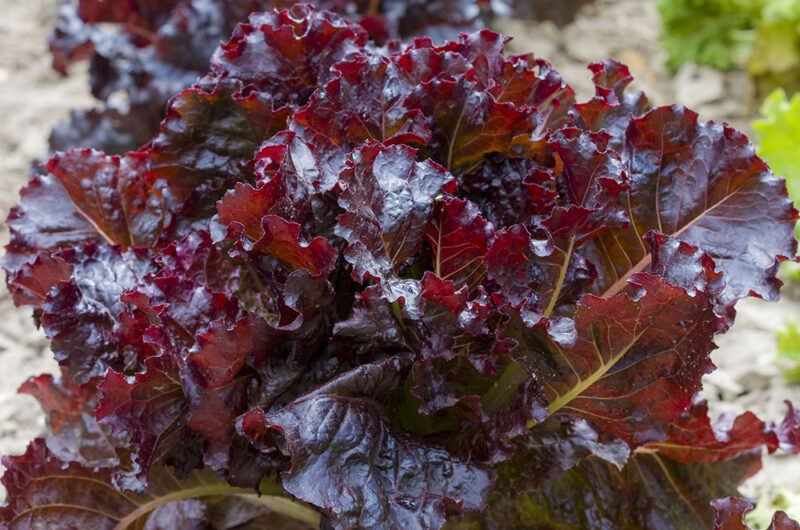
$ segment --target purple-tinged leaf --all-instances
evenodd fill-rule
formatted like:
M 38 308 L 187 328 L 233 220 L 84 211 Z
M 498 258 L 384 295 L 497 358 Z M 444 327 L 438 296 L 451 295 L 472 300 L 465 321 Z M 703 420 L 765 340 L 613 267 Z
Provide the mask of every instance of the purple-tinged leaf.
M 79 383 L 84 383 L 92 378 L 103 374 L 109 367 L 123 371 L 136 357 L 136 353 L 127 350 L 124 331 L 120 326 L 121 316 L 126 309 L 120 298 L 124 292 L 137 286 L 147 274 L 154 272 L 154 264 L 140 248 L 122 253 L 114 247 L 89 245 L 62 252 L 61 256 L 74 267 L 70 281 L 60 283 L 51 289 L 46 300 L 41 305 L 41 323 L 46 336 L 51 340 L 51 347 L 59 364 L 67 368 Z
M 491 473 L 481 467 L 457 460 L 444 450 L 417 440 L 391 427 L 382 416 L 374 401 L 399 384 L 404 363 L 394 357 L 380 364 L 364 365 L 340 376 L 280 410 L 264 415 L 260 409 L 251 410 L 242 420 L 249 438 L 262 438 L 268 430 L 282 435 L 292 460 L 290 469 L 282 474 L 282 482 L 287 491 L 301 499 L 315 505 L 330 515 L 334 528 L 401 526 L 412 529 L 439 529 L 448 517 L 480 509 L 491 482 Z
M 72 266 L 64 260 L 58 257 L 54 257 L 40 252 L 32 262 L 22 264 L 21 268 L 14 272 L 10 272 L 7 281 L 8 286 L 16 306 L 29 305 L 39 309 L 47 298 L 50 290 L 61 282 L 68 281 L 72 274 Z
M 354 267 L 354 274 L 358 279 L 391 277 L 399 267 L 420 251 L 425 235 L 425 231 L 433 213 L 435 198 L 445 191 L 452 178 L 441 166 L 430 161 L 416 162 L 416 150 L 403 146 L 386 146 L 368 142 L 364 147 L 354 151 L 348 159 L 347 166 L 340 176 L 339 206 L 346 212 L 338 218 L 337 234 L 349 243 L 344 256 Z
M 726 498 L 715 499 L 711 503 L 715 513 L 714 526 L 714 530 L 748 530 L 745 521 L 745 515 L 755 507 L 751 502 L 745 499 L 737 497 L 724 497 Z
M 0 511 L 0 521 L 11 530 L 20 530 L 34 528 L 88 528 L 100 530 L 110 530 L 122 528 L 143 528 L 155 530 L 165 528 L 199 528 L 221 530 L 230 526 L 216 526 L 216 521 L 224 522 L 230 520 L 246 526 L 251 520 L 258 524 L 258 516 L 265 512 L 258 505 L 270 507 L 270 499 L 278 500 L 271 505 L 288 507 L 299 520 L 306 522 L 308 526 L 286 526 L 286 528 L 313 528 L 319 519 L 312 510 L 300 505 L 291 505 L 288 499 L 259 498 L 253 489 L 233 487 L 209 473 L 196 472 L 182 478 L 172 469 L 160 466 L 154 470 L 151 489 L 144 493 L 117 490 L 109 470 L 97 469 L 60 461 L 48 450 L 42 439 L 36 439 L 28 447 L 25 454 L 2 459 L 6 469 L 2 482 L 12 498 Z M 240 501 L 234 504 L 214 501 L 218 496 L 233 496 Z M 271 495 L 279 495 L 279 490 L 274 485 L 265 483 L 262 490 Z M 165 514 L 169 516 L 169 526 L 162 526 Z M 253 508 L 248 509 L 241 503 L 254 503 Z M 208 517 L 202 516 L 207 507 Z M 200 522 L 201 526 L 189 526 Z
M 63 462 L 77 462 L 84 466 L 96 468 L 107 468 L 119 465 L 120 461 L 116 452 L 117 447 L 123 446 L 122 439 L 116 439 L 98 424 L 94 416 L 97 394 L 96 388 L 90 383 L 81 386 L 75 383 L 66 370 L 62 370 L 61 380 L 57 381 L 49 373 L 30 378 L 19 387 L 19 392 L 33 396 L 39 403 L 45 415 L 47 431 L 44 435 L 48 450 Z
M 781 423 L 776 427 L 776 434 L 779 440 L 781 450 L 794 454 L 800 454 L 800 409 L 795 408 L 790 401 L 786 401 L 788 411 Z
M 574 105 L 572 112 L 573 117 L 580 127 L 594 131 L 604 130 L 611 135 L 610 146 L 615 149 L 621 148 L 624 143 L 626 131 L 630 122 L 650 110 L 650 104 L 646 96 L 641 92 L 634 92 L 626 91 L 627 87 L 633 80 L 628 67 L 614 60 L 607 59 L 602 62 L 589 65 L 595 87 L 595 96 L 587 102 Z
M 431 222 L 426 231 L 426 239 L 432 251 L 433 273 L 444 280 L 450 280 L 459 285 L 464 284 L 473 287 L 480 283 L 485 273 L 483 261 L 494 232 L 493 226 L 483 218 L 475 205 L 469 202 L 454 198 L 446 198 L 438 203 Z
M 206 86 L 186 89 L 171 100 L 159 134 L 152 141 L 146 153 L 150 178 L 161 183 L 169 192 L 170 197 L 180 206 L 193 194 L 199 199 L 208 200 L 208 194 L 218 199 L 227 187 L 235 181 L 252 178 L 252 169 L 249 165 L 260 143 L 284 128 L 289 113 L 287 108 L 276 108 L 271 97 L 264 94 L 238 95 L 234 93 L 237 85 L 226 80 Z
M 716 320 L 707 298 L 700 295 L 690 296 L 684 289 L 673 286 L 658 277 L 642 274 L 634 278 L 635 296 L 621 294 L 607 299 L 585 294 L 578 303 L 573 320 L 565 318 L 529 323 L 516 313 L 504 328 L 503 334 L 514 342 L 512 355 L 534 375 L 543 389 L 546 404 L 541 416 L 558 414 L 584 418 L 600 432 L 621 438 L 633 447 L 664 438 L 670 425 L 690 405 L 693 394 L 700 389 L 700 378 L 714 367 L 708 356 L 715 346 L 712 341 Z
M 708 415 L 708 404 L 704 401 L 697 401 L 670 426 L 666 439 L 662 442 L 654 442 L 647 445 L 647 449 L 654 449 L 673 460 L 684 463 L 713 462 L 728 460 L 745 453 L 754 451 L 759 452 L 764 447 L 771 453 L 778 448 L 778 437 L 768 426 L 751 412 L 746 412 L 738 416 L 723 415 L 713 426 Z
M 12 208 L 6 221 L 10 231 L 11 237 L 3 259 L 3 267 L 10 273 L 17 271 L 26 262 L 33 261 L 38 252 L 70 246 L 84 242 L 94 241 L 98 239 L 97 231 L 77 209 L 64 188 L 56 178 L 48 174 L 34 176 L 20 194 L 20 202 Z
M 242 82 L 244 87 L 272 95 L 280 103 L 304 104 L 315 88 L 331 77 L 331 66 L 361 49 L 366 42 L 366 33 L 362 28 L 326 11 L 316 11 L 308 5 L 297 4 L 289 10 L 252 14 L 246 22 L 238 25 L 234 31 L 232 38 L 218 49 L 211 61 L 211 73 L 218 78 L 232 78 Z

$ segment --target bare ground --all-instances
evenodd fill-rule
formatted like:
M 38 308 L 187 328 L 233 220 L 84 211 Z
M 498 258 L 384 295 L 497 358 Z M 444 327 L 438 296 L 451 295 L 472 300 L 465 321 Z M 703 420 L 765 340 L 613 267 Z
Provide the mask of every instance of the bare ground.
M 659 20 L 653 4 L 650 0 L 601 0 L 583 11 L 575 22 L 561 31 L 551 24 L 531 25 L 509 20 L 497 23 L 500 30 L 515 36 L 512 46 L 516 51 L 531 51 L 550 60 L 584 98 L 592 94 L 587 64 L 609 56 L 627 62 L 637 79 L 636 86 L 645 90 L 655 104 L 682 103 L 698 110 L 702 119 L 724 120 L 748 132 L 754 104 L 749 82 L 742 73 L 722 74 L 704 68 L 684 67 L 673 79 L 663 68 L 663 54 L 658 45 Z M 0 0 L 3 15 L 0 19 L 0 209 L 3 215 L 16 200 L 18 189 L 25 184 L 30 161 L 46 153 L 46 139 L 53 124 L 66 117 L 70 108 L 90 105 L 85 69 L 75 69 L 69 78 L 61 78 L 51 70 L 45 40 L 56 14 L 56 0 Z M 800 318 L 800 298 L 785 296 L 778 304 L 749 299 L 738 306 L 739 316 L 733 330 L 718 338 L 719 349 L 712 355 L 720 370 L 708 376 L 705 393 L 715 412 L 752 410 L 766 420 L 779 420 L 784 412 L 784 398 L 800 404 L 800 386 L 786 385 L 775 364 L 775 332 L 787 318 Z M 43 418 L 33 398 L 16 394 L 17 387 L 31 375 L 57 370 L 41 332 L 34 327 L 28 309 L 15 309 L 4 290 L 0 297 L 0 454 L 19 453 L 42 428 Z M 800 492 L 800 458 L 769 457 L 763 472 L 746 484 L 745 492 L 756 497 L 781 485 Z M 0 241 L 7 241 L 5 226 Z

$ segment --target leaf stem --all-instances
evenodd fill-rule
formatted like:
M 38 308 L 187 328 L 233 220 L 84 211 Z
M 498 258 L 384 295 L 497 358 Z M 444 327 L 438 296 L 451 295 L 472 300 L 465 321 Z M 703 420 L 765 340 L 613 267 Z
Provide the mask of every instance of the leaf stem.
M 394 316 L 400 325 L 404 332 L 406 328 L 405 322 L 402 315 L 402 309 L 400 306 L 399 301 L 395 301 L 391 303 L 391 309 Z
M 610 287 L 600 295 L 604 298 L 608 298 L 617 294 L 625 288 L 628 284 L 628 280 L 634 275 L 641 272 L 651 264 L 652 260 L 652 254 L 648 253 L 634 266 L 626 273 L 615 281 Z
M 510 401 L 518 390 L 520 384 L 530 376 L 518 362 L 512 361 L 505 369 L 496 383 L 480 400 L 485 413 L 492 415 Z M 548 318 L 555 308 L 565 280 L 575 241 L 574 235 L 570 240 L 564 253 L 566 258 L 562 264 L 548 305 L 544 311 L 543 316 Z
M 282 490 L 272 479 L 266 479 L 262 482 L 261 489 L 270 493 L 269 495 L 261 495 L 249 489 L 234 487 L 225 482 L 221 481 L 210 484 L 201 484 L 157 497 L 140 505 L 136 509 L 129 513 L 115 525 L 114 530 L 128 530 L 139 520 L 159 507 L 171 502 L 193 498 L 234 495 L 268 507 L 272 511 L 315 526 L 319 524 L 320 517 L 318 512 L 306 505 L 295 502 L 285 497 L 279 496 Z
M 566 251 L 564 252 L 565 256 L 562 264 L 549 302 L 543 314 L 544 317 L 549 317 L 555 308 L 558 299 L 560 295 L 560 291 L 563 286 L 568 269 L 575 241 L 575 236 L 573 235 L 570 239 Z
M 522 366 L 517 361 L 512 361 L 505 369 L 496 383 L 481 399 L 481 406 L 486 414 L 491 415 L 495 413 L 511 400 L 514 395 L 518 392 L 519 385 L 525 381 L 529 376 Z

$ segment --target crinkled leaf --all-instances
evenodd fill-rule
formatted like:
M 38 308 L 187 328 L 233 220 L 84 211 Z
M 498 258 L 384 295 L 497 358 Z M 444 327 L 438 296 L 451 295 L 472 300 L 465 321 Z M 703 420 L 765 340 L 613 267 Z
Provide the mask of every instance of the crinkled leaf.
M 63 462 L 77 462 L 81 465 L 94 468 L 106 468 L 118 465 L 120 462 L 115 448 L 122 445 L 122 440 L 115 439 L 97 423 L 94 415 L 97 393 L 92 384 L 77 385 L 66 370 L 62 370 L 61 380 L 56 381 L 52 375 L 45 374 L 31 378 L 21 385 L 18 391 L 36 398 L 45 414 L 46 426 L 45 440 L 49 451 Z
M 546 216 L 556 203 L 557 195 L 554 189 L 554 176 L 534 160 L 521 158 L 510 158 L 495 154 L 487 156 L 484 162 L 474 171 L 460 176 L 459 181 L 460 195 L 478 205 L 483 216 L 497 227 L 501 228 L 524 222 L 534 216 Z
M 714 512 L 710 504 L 712 500 L 737 493 L 737 487 L 744 480 L 760 469 L 760 457 L 747 455 L 729 461 L 710 464 L 680 464 L 656 453 L 636 453 L 622 471 L 612 464 L 594 457 L 587 458 L 578 466 L 536 490 L 523 493 L 518 489 L 509 489 L 507 497 L 495 492 L 483 519 L 483 528 L 491 529 L 510 528 L 575 528 L 598 529 L 625 528 L 678 528 L 682 529 L 713 528 Z M 506 479 L 501 472 L 501 483 Z
M 148 233 L 138 233 L 139 224 L 135 218 L 142 208 L 128 190 L 134 187 L 138 172 L 142 171 L 141 160 L 133 157 L 109 157 L 100 152 L 89 149 L 75 149 L 65 153 L 57 153 L 47 164 L 47 170 L 59 180 L 77 209 L 95 229 L 102 239 L 113 245 L 119 245 L 124 249 L 130 246 L 146 244 L 152 241 Z
M 643 274 L 635 277 L 633 284 L 637 292 L 633 297 L 623 294 L 606 299 L 586 294 L 578 303 L 573 319 L 552 319 L 546 323 L 533 321 L 524 314 L 514 315 L 502 332 L 514 342 L 512 354 L 535 375 L 544 392 L 547 409 L 540 414 L 563 414 L 584 418 L 601 432 L 617 436 L 634 446 L 664 438 L 669 425 L 690 405 L 692 395 L 699 390 L 701 377 L 713 368 L 708 356 L 714 345 L 712 341 L 716 320 L 708 300 L 701 295 L 690 296 L 684 289 L 673 286 L 658 277 Z
M 46 300 L 51 289 L 63 281 L 68 281 L 72 274 L 72 266 L 63 259 L 43 253 L 39 253 L 32 262 L 22 264 L 21 268 L 9 274 L 7 282 L 15 304 L 19 306 L 28 305 L 38 308 Z
M 492 225 L 483 218 L 474 204 L 455 198 L 448 198 L 438 203 L 431 222 L 426 231 L 426 237 L 432 251 L 433 272 L 443 280 L 452 280 L 457 286 L 466 283 L 470 288 L 480 283 L 485 272 L 483 260 L 494 231 Z
M 587 102 L 574 105 L 572 112 L 573 117 L 582 128 L 597 131 L 604 130 L 611 135 L 610 146 L 619 150 L 625 142 L 625 133 L 631 120 L 644 114 L 651 108 L 647 97 L 641 92 L 631 92 L 626 89 L 633 79 L 627 66 L 613 60 L 606 59 L 602 62 L 589 65 L 595 87 L 595 96 Z
M 623 157 L 624 166 L 630 178 L 630 189 L 623 193 L 622 201 L 627 203 L 630 222 L 627 228 L 606 231 L 594 239 L 596 263 L 602 272 L 599 285 L 606 296 L 624 289 L 629 277 L 649 265 L 653 258 L 642 238 L 650 229 L 686 241 L 708 254 L 725 275 L 725 287 L 721 296 L 728 305 L 751 293 L 770 300 L 776 298 L 780 283 L 775 277 L 778 259 L 795 256 L 796 246 L 790 237 L 798 214 L 786 196 L 785 184 L 771 175 L 765 163 L 756 157 L 745 136 L 726 126 L 712 123 L 698 123 L 696 113 L 680 107 L 661 107 L 631 122 L 627 132 Z
M 713 501 L 712 506 L 715 512 L 715 518 L 714 525 L 715 530 L 749 530 L 745 520 L 747 515 L 754 507 L 752 503 L 745 499 L 737 497 L 725 497 Z M 776 511 L 767 530 L 796 530 L 800 528 L 800 524 L 793 520 L 784 511 Z
M 716 499 L 711 503 L 715 513 L 714 526 L 715 530 L 748 530 L 745 521 L 745 517 L 746 513 L 752 510 L 754 506 L 751 502 L 745 499 L 737 497 L 726 497 L 724 498 Z
M 247 86 L 272 95 L 273 99 L 281 103 L 304 103 L 319 83 L 328 79 L 334 64 L 359 50 L 366 42 L 366 33 L 362 28 L 326 11 L 316 11 L 305 5 L 295 5 L 289 10 L 252 14 L 246 23 L 239 24 L 234 31 L 232 38 L 218 49 L 211 61 L 211 71 L 216 77 L 237 79 Z
M 795 408 L 788 400 L 786 403 L 788 409 L 787 413 L 781 423 L 777 426 L 776 431 L 780 444 L 780 448 L 787 453 L 792 453 L 796 454 L 800 453 L 800 409 Z
M 110 155 L 122 155 L 127 152 L 136 150 L 146 144 L 158 129 L 163 110 L 162 106 L 140 104 L 128 109 L 114 101 L 110 101 L 91 109 L 73 109 L 68 119 L 57 124 L 51 131 L 49 141 L 51 151 L 66 151 L 79 147 L 87 147 L 96 149 Z
M 574 91 L 552 67 L 548 62 L 540 58 L 535 59 L 531 56 L 517 56 L 504 61 L 500 81 L 501 90 L 498 96 L 498 101 L 505 102 L 512 102 L 519 106 L 528 105 L 535 107 L 542 116 L 542 128 L 546 127 L 554 129 L 564 124 L 567 118 L 567 112 L 574 102 Z
M 262 236 L 261 222 L 264 216 L 271 214 L 279 215 L 289 221 L 303 223 L 312 208 L 311 200 L 315 192 L 314 187 L 318 182 L 319 172 L 309 152 L 309 147 L 292 132 L 282 132 L 272 138 L 261 147 L 256 155 L 255 172 L 258 180 L 256 186 L 241 182 L 236 183 L 217 204 L 220 224 L 227 227 L 234 223 L 240 224 L 248 238 L 254 242 Z M 311 157 L 312 163 L 308 163 Z
M 241 524 L 253 519 L 260 511 L 242 513 L 241 506 L 220 504 L 215 507 L 214 498 L 223 495 L 237 495 L 254 503 L 260 503 L 279 512 L 290 513 L 311 525 L 319 518 L 308 508 L 273 497 L 257 498 L 253 490 L 233 487 L 210 474 L 197 472 L 183 478 L 176 477 L 173 470 L 160 466 L 153 474 L 152 487 L 145 493 L 122 492 L 116 489 L 109 471 L 87 468 L 75 463 L 65 464 L 49 452 L 42 439 L 36 439 L 29 446 L 24 455 L 4 458 L 5 473 L 2 480 L 12 500 L 0 510 L 0 519 L 9 529 L 48 528 L 89 528 L 101 530 L 120 528 L 176 528 L 193 528 L 189 523 L 198 519 L 207 502 L 209 509 L 221 511 L 214 516 L 215 521 L 226 521 L 223 513 L 235 517 L 236 511 Z M 222 529 L 231 527 L 214 524 L 202 517 L 199 528 Z M 170 527 L 159 526 L 165 512 L 169 514 Z M 277 487 L 264 485 L 265 492 L 274 495 L 279 493 Z M 198 499 L 187 506 L 187 499 Z
M 126 332 L 121 323 L 121 316 L 125 308 L 120 298 L 125 291 L 138 285 L 146 275 L 154 270 L 153 263 L 145 254 L 136 249 L 123 253 L 113 247 L 90 244 L 62 254 L 73 266 L 73 273 L 70 281 L 60 283 L 50 290 L 48 297 L 41 305 L 41 323 L 45 333 L 51 341 L 51 347 L 58 362 L 69 370 L 79 383 L 83 383 L 96 376 L 101 375 L 110 367 L 123 371 L 137 354 L 127 350 Z
M 242 420 L 242 429 L 250 439 L 263 437 L 265 429 L 280 433 L 292 458 L 291 468 L 282 474 L 282 482 L 287 491 L 329 513 L 335 528 L 399 526 L 411 528 L 440 528 L 448 516 L 480 509 L 491 480 L 491 474 L 478 466 L 457 460 L 444 450 L 417 440 L 391 427 L 370 398 L 378 398 L 397 384 L 403 363 L 395 358 L 381 364 L 365 365 L 341 376 L 280 410 L 265 415 L 260 409 L 251 410 Z
M 536 527 L 536 522 L 546 521 L 555 528 L 566 528 L 572 525 L 588 528 L 644 527 L 669 528 L 710 528 L 715 519 L 710 505 L 718 496 L 735 495 L 738 484 L 760 469 L 760 455 L 763 448 L 774 451 L 778 441 L 767 425 L 749 412 L 737 417 L 723 416 L 713 427 L 709 419 L 707 402 L 698 400 L 670 426 L 665 440 L 649 444 L 634 452 L 629 461 L 627 448 L 614 440 L 604 440 L 585 421 L 551 418 L 534 430 L 532 437 L 520 443 L 520 450 L 512 460 L 501 467 L 498 490 L 490 507 L 486 528 L 493 528 L 516 523 L 522 528 Z M 500 498 L 500 492 L 506 492 L 509 498 Z M 726 520 L 736 520 L 728 513 Z
M 77 209 L 59 181 L 50 174 L 34 176 L 20 193 L 21 201 L 11 209 L 6 222 L 12 235 L 3 258 L 3 267 L 10 272 L 16 271 L 26 262 L 33 261 L 37 253 L 61 247 L 68 247 L 82 242 L 96 240 L 98 236 L 97 231 Z
M 189 453 L 189 448 L 181 446 L 180 442 L 186 435 L 182 419 L 186 406 L 185 396 L 182 389 L 177 362 L 168 355 L 147 358 L 144 371 L 128 379 L 120 373 L 109 371 L 98 386 L 100 393 L 100 401 L 96 413 L 100 424 L 117 433 L 129 435 L 136 448 L 136 461 L 141 470 L 140 477 L 145 484 L 152 464 L 166 457 L 171 450 Z
M 271 97 L 265 94 L 238 95 L 233 91 L 239 86 L 230 82 L 222 81 L 216 84 L 202 88 L 195 87 L 184 90 L 171 101 L 159 135 L 154 138 L 149 149 L 148 167 L 153 179 L 161 179 L 179 205 L 192 194 L 220 194 L 220 189 L 225 183 L 251 178 L 252 168 L 248 166 L 260 143 L 285 127 L 289 109 L 276 107 Z
M 456 78 L 444 78 L 421 85 L 418 91 L 409 96 L 406 105 L 411 108 L 419 108 L 431 121 L 432 138 L 430 148 L 433 158 L 455 173 L 460 173 L 475 166 L 489 153 L 510 153 L 513 137 L 532 133 L 532 117 L 511 103 L 500 103 L 487 91 L 482 91 L 477 81 L 467 76 Z
M 392 276 L 397 268 L 418 252 L 422 245 L 427 225 L 433 213 L 435 199 L 452 178 L 441 166 L 430 161 L 416 162 L 416 150 L 403 146 L 384 146 L 374 143 L 370 143 L 353 152 L 340 178 L 341 192 L 338 203 L 345 212 L 338 219 L 337 233 L 349 243 L 344 256 L 354 266 L 354 274 L 359 278 Z
M 686 463 L 723 461 L 752 450 L 764 447 L 770 452 L 774 452 L 778 445 L 778 437 L 769 427 L 750 411 L 738 416 L 724 415 L 719 418 L 716 424 L 712 425 L 708 415 L 708 404 L 704 401 L 697 401 L 670 426 L 666 439 L 662 442 L 654 442 L 646 446 L 678 462 Z
M 261 219 L 262 236 L 253 244 L 253 252 L 274 257 L 290 270 L 305 269 L 313 276 L 325 275 L 332 270 L 339 253 L 324 237 L 318 236 L 306 243 L 300 232 L 302 227 L 297 223 L 289 222 L 277 215 L 267 215 Z
M 337 63 L 335 67 L 335 77 L 320 91 L 313 95 L 308 105 L 293 116 L 295 127 L 300 126 L 313 130 L 315 135 L 323 135 L 334 145 L 348 145 L 354 148 L 367 140 L 382 142 L 388 145 L 395 143 L 406 143 L 425 145 L 430 137 L 427 121 L 419 109 L 404 107 L 403 103 L 410 90 L 408 75 L 401 66 L 383 56 L 374 54 L 360 54 L 347 61 Z

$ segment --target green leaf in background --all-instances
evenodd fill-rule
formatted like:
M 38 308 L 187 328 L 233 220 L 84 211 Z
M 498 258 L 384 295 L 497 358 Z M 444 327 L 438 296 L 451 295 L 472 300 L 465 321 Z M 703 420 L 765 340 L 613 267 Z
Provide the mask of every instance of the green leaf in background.
M 761 18 L 762 8 L 767 0 L 659 0 L 657 5 L 662 17 L 663 27 L 661 41 L 668 55 L 668 66 L 674 71 L 687 61 L 724 70 L 731 69 L 739 63 L 739 58 L 747 54 L 750 32 L 755 29 Z
M 800 88 L 800 0 L 768 0 L 763 6 L 761 17 L 755 31 L 747 65 L 749 72 L 755 80 L 760 92 L 763 93 L 776 87 L 781 87 L 792 92 Z
M 777 345 L 779 362 L 787 378 L 796 382 L 800 382 L 800 327 L 797 322 L 790 321 L 782 329 L 777 332 Z
M 762 118 L 753 122 L 758 148 L 758 154 L 767 162 L 774 173 L 785 178 L 790 198 L 796 203 L 800 203 L 800 93 L 794 95 L 790 100 L 783 89 L 776 89 L 764 101 L 760 110 Z M 793 281 L 800 281 L 800 263 L 785 262 L 781 265 L 784 277 Z M 795 230 L 795 238 L 800 237 L 800 223 Z
M 785 177 L 791 198 L 796 202 L 800 197 L 800 94 L 796 94 L 789 100 L 784 90 L 778 88 L 768 96 L 763 103 L 760 110 L 762 118 L 753 122 L 758 146 L 758 154 L 768 163 L 775 174 Z
M 661 41 L 668 55 L 667 65 L 674 71 L 685 63 L 694 63 L 724 70 L 740 67 L 746 68 L 753 79 L 757 93 L 762 95 L 779 86 L 793 92 L 800 89 L 800 0 L 659 0 L 657 5 L 661 14 L 663 28 Z
M 773 517 L 774 513 L 779 510 L 785 511 L 789 517 L 796 519 L 800 518 L 800 494 L 793 493 L 784 489 L 782 489 L 773 495 L 759 499 L 755 509 L 751 512 L 747 514 L 747 522 L 754 528 L 760 530 L 769 528 Z

